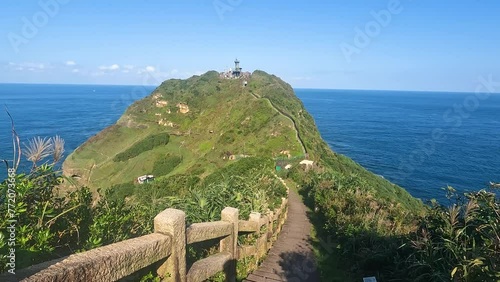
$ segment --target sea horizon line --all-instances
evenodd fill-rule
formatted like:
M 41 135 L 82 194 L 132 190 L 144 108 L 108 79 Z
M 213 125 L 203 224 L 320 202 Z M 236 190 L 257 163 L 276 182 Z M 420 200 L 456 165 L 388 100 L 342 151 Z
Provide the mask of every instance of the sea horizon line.
M 328 91 L 352 91 L 375 92 L 397 92 L 420 93 L 436 93 L 459 94 L 471 94 L 476 93 L 473 91 L 467 91 L 459 90 L 461 91 L 449 90 L 422 90 L 400 89 L 365 89 L 343 88 L 326 88 L 304 87 L 291 87 L 295 90 L 305 90 Z M 147 87 L 157 87 L 160 85 L 156 85 L 126 84 L 114 84 L 74 83 L 38 83 L 16 82 L 0 82 L 0 86 L 3 85 L 35 85 L 68 86 L 124 86 Z M 500 92 L 493 92 L 489 94 L 500 94 Z

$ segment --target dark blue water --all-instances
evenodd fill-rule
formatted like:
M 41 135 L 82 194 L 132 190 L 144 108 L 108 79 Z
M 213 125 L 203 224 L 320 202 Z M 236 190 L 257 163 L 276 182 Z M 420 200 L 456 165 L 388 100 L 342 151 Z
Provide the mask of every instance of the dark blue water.
M 6 106 L 14 120 L 16 130 L 22 142 L 26 143 L 35 136 L 50 137 L 57 135 L 61 136 L 66 142 L 66 156 L 90 137 L 117 121 L 127 107 L 134 101 L 150 94 L 154 87 L 148 86 L 114 86 L 92 85 L 53 85 L 23 84 L 0 84 L 0 159 L 12 160 L 11 124 L 5 110 Z M 5 178 L 5 170 L 3 164 L 0 168 L 0 179 Z M 29 163 L 23 161 L 23 168 L 29 167 Z
M 483 189 L 489 181 L 500 181 L 500 95 L 476 98 L 474 94 L 452 93 L 368 91 L 320 90 L 297 89 L 296 93 L 313 116 L 323 137 L 334 150 L 352 158 L 368 169 L 407 189 L 412 195 L 424 199 L 437 198 L 442 202 L 444 194 L 440 188 L 450 185 L 461 191 Z M 0 84 L 0 159 L 12 159 L 12 153 L 10 122 L 3 108 L 5 104 L 14 118 L 17 132 L 24 143 L 34 136 L 51 137 L 58 134 L 66 140 L 66 156 L 90 137 L 116 121 L 133 101 L 147 96 L 154 88 L 150 86 L 45 85 Z M 0 179 L 5 178 L 5 170 L 0 168 Z M 25 169 L 30 164 L 24 162 Z
M 437 198 L 441 203 L 444 199 L 444 192 L 440 189 L 449 185 L 460 191 L 475 190 L 487 187 L 489 181 L 500 181 L 500 95 L 496 94 L 476 96 L 470 93 L 443 93 L 425 92 L 326 90 L 296 89 L 296 93 L 314 118 L 322 136 L 334 150 L 350 157 L 371 171 L 407 189 L 412 195 L 424 199 Z

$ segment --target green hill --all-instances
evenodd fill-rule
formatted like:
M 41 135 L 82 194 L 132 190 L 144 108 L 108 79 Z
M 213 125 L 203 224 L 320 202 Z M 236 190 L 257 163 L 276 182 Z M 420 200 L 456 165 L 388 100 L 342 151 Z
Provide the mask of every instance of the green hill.
M 288 84 L 275 76 L 259 71 L 241 79 L 226 79 L 213 71 L 185 80 L 167 80 L 147 97 L 131 105 L 117 122 L 91 138 L 71 154 L 63 165 L 64 174 L 75 179 L 64 183 L 77 183 L 76 189 L 71 189 L 62 197 L 52 191 L 55 186 L 60 187 L 61 177 L 50 165 L 37 166 L 28 174 L 21 174 L 16 181 L 18 189 L 19 222 L 23 224 L 19 250 L 29 253 L 19 265 L 26 266 L 55 257 L 59 254 L 92 248 L 153 232 L 153 217 L 167 207 L 185 210 L 188 223 L 218 220 L 223 207 L 237 207 L 243 219 L 253 211 L 264 213 L 280 204 L 287 190 L 276 174 L 299 192 L 310 209 L 308 215 L 315 228 L 310 242 L 315 248 L 319 271 L 324 281 L 361 281 L 363 277 L 374 276 L 383 281 L 447 280 L 451 276 L 468 278 L 459 281 L 496 281 L 498 277 L 498 200 L 494 193 L 483 191 L 458 196 L 450 186 L 446 195 L 458 203 L 448 209 L 433 202 L 428 208 L 403 189 L 368 171 L 347 157 L 333 152 L 322 139 L 311 117 Z M 190 246 L 188 258 L 193 261 L 218 250 L 215 246 Z M 256 261 L 238 262 L 239 277 L 244 278 Z M 153 174 L 156 179 L 151 183 L 137 184 L 138 176 Z M 250 235 L 240 234 L 238 241 L 254 240 Z M 8 181 L 0 182 L 0 191 L 6 192 Z M 9 219 L 6 215 L 0 225 L 6 228 Z M 0 239 L 0 250 L 8 245 Z M 5 201 L 0 210 L 7 211 Z M 0 257 L 5 267 L 6 257 Z
M 160 85 L 150 96 L 131 105 L 115 125 L 108 128 L 91 138 L 68 157 L 63 166 L 66 175 L 78 176 L 80 183 L 93 189 L 109 187 L 116 184 L 131 183 L 139 176 L 152 173 L 156 167 L 161 166 L 164 159 L 175 157 L 181 160 L 171 171 L 165 170 L 166 175 L 154 175 L 160 178 L 183 173 L 198 174 L 203 177 L 229 164 L 242 156 L 263 156 L 271 158 L 278 157 L 282 151 L 287 151 L 293 156 L 303 155 L 301 145 L 296 137 L 296 132 L 290 119 L 282 115 L 271 106 L 267 100 L 256 98 L 250 94 L 249 88 L 244 88 L 240 80 L 219 79 L 219 74 L 213 71 L 200 76 L 196 76 L 186 80 L 169 80 Z M 147 139 L 160 133 L 169 134 L 168 142 L 154 146 L 140 145 Z M 136 151 L 127 159 L 119 158 L 128 151 Z
M 399 204 L 410 210 L 419 210 L 422 204 L 412 197 L 403 189 L 369 172 L 345 156 L 334 153 L 322 139 L 315 125 L 314 120 L 294 93 L 292 87 L 277 77 L 261 71 L 254 71 L 245 87 L 241 79 L 222 79 L 214 70 L 199 76 L 194 76 L 185 80 L 172 79 L 164 82 L 147 97 L 131 105 L 117 122 L 91 138 L 72 153 L 63 164 L 64 175 L 73 176 L 82 185 L 86 185 L 93 190 L 135 182 L 138 176 L 155 173 L 157 181 L 178 174 L 196 175 L 202 178 L 246 156 L 281 159 L 294 165 L 306 157 L 320 166 L 346 175 L 355 174 L 367 181 L 377 197 Z M 146 144 L 148 140 L 161 133 L 167 135 L 166 140 L 157 144 Z

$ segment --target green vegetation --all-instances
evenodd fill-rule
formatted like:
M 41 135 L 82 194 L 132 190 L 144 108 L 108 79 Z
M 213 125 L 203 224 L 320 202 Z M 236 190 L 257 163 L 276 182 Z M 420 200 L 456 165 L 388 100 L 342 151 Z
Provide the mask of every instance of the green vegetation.
M 217 72 L 209 72 L 201 76 L 195 76 L 186 80 L 169 80 L 163 83 L 149 96 L 131 105 L 116 124 L 104 130 L 87 141 L 66 159 L 63 166 L 64 175 L 78 175 L 78 184 L 89 187 L 93 192 L 127 182 L 133 183 L 139 175 L 154 174 L 157 181 L 178 174 L 191 174 L 203 178 L 234 162 L 228 158 L 233 154 L 237 159 L 246 156 L 272 158 L 280 156 L 280 151 L 289 151 L 292 156 L 304 155 L 296 136 L 296 132 L 290 119 L 278 113 L 266 100 L 256 98 L 249 93 L 249 88 L 242 87 L 241 81 L 219 79 Z M 166 170 L 161 170 L 163 175 L 153 173 L 155 164 L 166 163 L 163 159 L 168 155 L 180 157 L 183 161 L 166 174 Z M 168 144 L 155 147 L 143 144 L 151 137 L 162 133 L 170 136 Z M 178 104 L 186 104 L 189 108 L 189 112 L 181 113 Z
M 314 241 L 321 275 L 325 281 L 360 281 L 363 276 L 376 276 L 379 281 L 494 281 L 499 279 L 500 238 L 499 203 L 494 194 L 483 191 L 459 197 L 452 194 L 455 203 L 450 210 L 435 203 L 429 206 L 412 197 L 403 189 L 368 171 L 347 157 L 334 153 L 321 138 L 313 120 L 288 84 L 276 77 L 256 70 L 244 88 L 239 80 L 221 80 L 215 71 L 183 80 L 167 80 L 149 96 L 131 105 L 117 123 L 91 138 L 68 157 L 63 166 L 65 178 L 53 170 L 51 165 L 37 167 L 36 163 L 48 154 L 32 155 L 33 169 L 30 173 L 17 175 L 20 191 L 16 215 L 25 227 L 20 232 L 21 243 L 19 249 L 27 260 L 19 263 L 19 268 L 77 250 L 84 250 L 152 232 L 154 215 L 169 207 L 185 210 L 189 223 L 218 220 L 222 209 L 227 206 L 239 208 L 241 218 L 247 217 L 251 211 L 263 212 L 278 206 L 286 190 L 274 175 L 276 166 L 292 165 L 292 169 L 277 172 L 279 176 L 296 185 L 306 204 L 311 208 L 310 217 L 315 227 Z M 189 247 L 190 262 L 208 255 L 218 247 L 208 243 Z M 238 276 L 242 278 L 255 261 L 245 260 L 238 263 Z M 154 173 L 155 181 L 141 185 L 134 182 L 137 176 Z M 32 147 L 51 147 L 48 140 L 33 141 Z M 298 164 L 304 158 L 314 161 L 313 167 L 305 168 Z M 0 250 L 6 249 L 6 233 L 0 233 Z M 252 242 L 253 237 L 240 236 L 239 242 Z M 0 198 L 0 212 L 6 209 L 5 198 Z M 146 271 L 143 278 L 151 281 L 156 278 Z M 0 227 L 5 230 L 8 217 L 3 217 Z M 7 183 L 3 182 L 0 187 L 4 196 Z
M 395 255 L 403 242 L 397 239 L 412 232 L 419 215 L 405 209 L 400 203 L 392 203 L 380 198 L 375 197 L 376 191 L 370 182 L 356 174 L 347 175 L 333 171 L 327 171 L 320 173 L 312 171 L 306 173 L 298 171 L 292 174 L 293 179 L 301 185 L 301 192 L 307 205 L 316 212 L 310 214 L 316 229 L 317 246 L 321 274 L 323 278 L 329 277 L 331 281 L 355 281 L 367 276 L 376 276 L 380 280 L 380 273 L 392 266 L 389 262 Z
M 163 83 L 148 97 L 134 103 L 124 114 L 116 125 L 102 132 L 87 142 L 67 158 L 64 164 L 64 170 L 67 175 L 77 174 L 81 176 L 80 185 L 87 185 L 94 191 L 99 188 L 106 189 L 113 199 L 127 199 L 127 203 L 138 205 L 142 202 L 150 206 L 154 199 L 163 206 L 168 205 L 180 207 L 192 214 L 193 220 L 208 220 L 217 217 L 222 204 L 239 205 L 243 216 L 253 209 L 264 209 L 275 200 L 279 201 L 279 196 L 271 190 L 261 190 L 243 183 L 241 176 L 253 183 L 266 183 L 263 179 L 273 179 L 256 172 L 274 170 L 275 160 L 294 165 L 293 171 L 281 171 L 280 176 L 293 178 L 295 182 L 308 189 L 305 181 L 308 176 L 298 164 L 307 152 L 307 158 L 315 161 L 315 168 L 310 172 L 345 180 L 341 192 L 323 195 L 325 207 L 338 202 L 327 203 L 331 199 L 336 199 L 347 208 L 353 203 L 362 206 L 374 199 L 380 209 L 374 222 L 368 222 L 365 211 L 355 215 L 356 221 L 349 223 L 350 217 L 329 220 L 331 226 L 341 226 L 352 233 L 376 227 L 380 230 L 393 225 L 398 234 L 408 232 L 419 214 L 423 214 L 424 207 L 421 202 L 413 198 L 403 189 L 369 172 L 348 158 L 334 153 L 322 139 L 311 117 L 290 86 L 278 78 L 261 71 L 254 71 L 247 87 L 243 87 L 240 81 L 219 79 L 217 72 L 211 72 L 185 80 L 169 80 Z M 162 132 L 170 134 L 170 143 L 139 154 L 131 161 L 111 162 L 115 157 L 147 137 Z M 156 176 L 155 182 L 143 185 L 131 184 L 137 176 L 152 173 Z M 174 181 L 190 182 L 190 189 L 169 183 Z M 178 195 L 184 198 L 191 198 L 183 204 L 171 200 Z M 178 104 L 188 105 L 189 112 L 180 113 Z M 178 164 L 165 159 L 175 157 L 183 160 Z M 150 208 L 150 217 L 162 210 Z M 350 210 L 357 214 L 356 205 Z M 248 195 L 240 191 L 252 191 Z M 162 101 L 162 105 L 157 106 L 157 101 Z M 349 198 L 360 193 L 359 197 Z
M 64 193 L 56 193 L 55 189 L 65 179 L 49 165 L 35 166 L 29 174 L 18 174 L 16 178 L 17 204 L 14 211 L 19 227 L 16 249 L 19 260 L 15 263 L 18 269 L 44 261 L 60 257 L 76 251 L 82 251 L 153 232 L 153 218 L 167 207 L 185 210 L 188 223 L 220 220 L 220 213 L 225 206 L 239 207 L 241 217 L 247 217 L 251 211 L 264 212 L 268 209 L 273 209 L 279 206 L 281 198 L 286 195 L 286 188 L 272 174 L 272 168 L 268 159 L 254 159 L 249 161 L 233 162 L 220 176 L 221 180 L 212 182 L 206 181 L 202 182 L 196 176 L 186 175 L 175 175 L 160 181 L 141 185 L 128 184 L 118 185 L 105 191 L 99 191 L 99 200 L 93 203 L 92 195 L 88 188 L 79 188 L 73 191 Z M 9 224 L 8 205 L 5 196 L 0 197 L 0 212 L 5 215 L 0 219 L 0 261 L 1 265 L 0 272 L 7 271 L 8 235 L 5 230 Z M 0 184 L 1 196 L 6 195 L 9 182 L 5 181 Z M 209 254 L 210 253 L 193 251 L 196 259 Z M 153 279 L 146 274 L 145 279 Z M 216 179 L 210 175 L 207 179 Z
M 157 134 L 151 135 L 138 142 L 134 144 L 129 148 L 122 152 L 116 155 L 113 159 L 116 162 L 126 161 L 137 156 L 142 153 L 153 149 L 159 146 L 167 145 L 169 141 L 169 135 L 166 133 L 161 133 Z
M 172 171 L 182 162 L 182 157 L 173 155 L 167 155 L 164 159 L 160 159 L 155 162 L 152 171 L 153 175 L 157 176 L 161 176 L 169 174 Z
M 307 172 L 294 171 L 290 176 L 301 183 L 301 192 L 306 203 L 316 212 L 310 213 L 317 230 L 315 243 L 322 276 L 325 281 L 359 281 L 362 277 L 375 276 L 381 281 L 480 281 L 497 281 L 500 277 L 499 265 L 500 251 L 500 202 L 494 193 L 483 191 L 466 194 L 461 197 L 453 193 L 453 188 L 448 188 L 450 199 L 454 197 L 450 208 L 443 206 L 434 201 L 419 212 L 415 213 L 404 209 L 402 203 L 393 204 L 374 196 L 374 191 L 367 181 L 355 174 L 345 175 L 332 171 L 318 173 L 313 171 Z
M 472 193 L 467 193 L 462 196 L 457 195 L 452 187 L 448 187 L 448 196 L 454 200 L 450 207 L 445 207 L 432 202 L 427 215 L 420 220 L 418 229 L 412 236 L 408 244 L 410 251 L 408 271 L 409 277 L 413 277 L 415 281 L 443 281 L 451 279 L 455 281 L 500 281 L 500 201 L 495 193 L 484 190 Z

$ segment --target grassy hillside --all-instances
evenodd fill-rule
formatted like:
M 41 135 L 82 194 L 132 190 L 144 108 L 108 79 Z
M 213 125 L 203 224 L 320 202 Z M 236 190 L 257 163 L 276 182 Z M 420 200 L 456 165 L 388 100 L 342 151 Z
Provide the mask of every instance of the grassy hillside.
M 211 219 L 224 204 L 231 203 L 239 207 L 245 200 L 249 202 L 244 206 L 263 210 L 278 194 L 270 198 L 271 191 L 255 193 L 264 189 L 262 179 L 269 179 L 276 165 L 292 165 L 292 169 L 279 171 L 280 176 L 297 185 L 306 202 L 314 212 L 310 216 L 315 222 L 318 238 L 331 238 L 337 245 L 334 252 L 328 252 L 318 243 L 318 256 L 321 260 L 320 267 L 323 277 L 338 277 L 339 281 L 359 280 L 364 274 L 373 274 L 370 269 L 384 269 L 395 264 L 391 260 L 397 253 L 403 237 L 415 231 L 417 218 L 423 214 L 424 207 L 421 201 L 412 197 L 403 189 L 368 171 L 347 157 L 333 152 L 322 139 L 311 116 L 288 84 L 277 77 L 261 71 L 255 71 L 248 80 L 248 85 L 244 86 L 242 80 L 221 79 L 216 71 L 184 80 L 169 80 L 164 82 L 149 96 L 131 105 L 117 123 L 91 138 L 68 157 L 63 165 L 64 173 L 72 176 L 82 185 L 86 185 L 95 193 L 99 188 L 107 190 L 109 199 L 127 199 L 128 203 L 148 209 L 146 213 L 150 218 L 167 206 L 178 206 L 182 198 L 191 198 L 192 205 L 180 208 L 194 212 L 192 218 L 207 212 L 207 204 L 214 207 L 202 219 Z M 142 185 L 134 183 L 137 176 L 154 173 L 156 179 L 153 184 Z M 298 164 L 303 158 L 315 162 L 311 170 Z M 243 188 L 239 179 L 251 179 L 251 185 Z M 227 199 L 221 203 L 217 200 L 227 191 Z M 243 197 L 239 190 L 253 191 Z M 149 203 L 156 203 L 149 210 Z
M 186 80 L 171 79 L 163 83 L 149 96 L 131 105 L 117 123 L 91 138 L 68 157 L 63 166 L 66 175 L 74 175 L 82 185 L 86 185 L 93 189 L 110 187 L 117 184 L 132 183 L 138 176 L 152 173 L 154 166 L 168 155 L 179 157 L 181 161 L 166 177 L 178 174 L 193 173 L 203 177 L 233 162 L 227 159 L 232 155 L 239 156 L 244 155 L 274 158 L 285 157 L 279 153 L 287 150 L 292 157 L 302 157 L 306 152 L 309 158 L 332 170 L 347 174 L 355 174 L 367 180 L 378 196 L 391 201 L 396 201 L 409 209 L 414 209 L 419 204 L 406 191 L 369 172 L 348 158 L 333 152 L 322 139 L 311 116 L 306 110 L 289 85 L 277 77 L 261 71 L 255 71 L 249 80 L 247 87 L 243 87 L 241 80 L 220 79 L 217 72 L 212 71 L 200 76 L 195 76 Z M 163 132 L 168 133 L 170 137 L 168 144 L 146 150 L 127 161 L 116 161 L 116 156 L 151 136 Z
M 63 166 L 66 175 L 73 175 L 83 185 L 88 185 L 91 189 L 104 188 L 123 183 L 133 183 L 138 176 L 152 173 L 154 166 L 168 155 L 179 157 L 182 161 L 165 177 L 177 174 L 194 173 L 203 177 L 231 163 L 230 156 L 259 156 L 271 158 L 279 157 L 281 151 L 288 151 L 292 157 L 304 154 L 296 137 L 296 132 L 291 121 L 277 111 L 265 99 L 258 99 L 249 94 L 248 88 L 244 88 L 241 81 L 220 79 L 217 72 L 209 72 L 201 76 L 196 76 L 186 80 L 170 80 L 163 83 L 149 96 L 131 105 L 117 123 L 91 138 L 68 157 Z M 169 134 L 169 140 L 167 144 L 148 149 L 126 161 L 117 161 L 117 157 L 149 137 L 162 132 Z
M 405 190 L 368 171 L 347 157 L 333 152 L 322 139 L 312 118 L 287 83 L 262 71 L 254 71 L 245 87 L 242 80 L 225 80 L 214 71 L 185 80 L 167 80 L 149 96 L 131 105 L 118 122 L 92 137 L 69 156 L 63 165 L 64 173 L 79 183 L 79 188 L 70 190 L 62 199 L 51 190 L 63 180 L 48 164 L 36 167 L 28 174 L 20 174 L 17 180 L 19 222 L 23 224 L 20 251 L 29 253 L 19 265 L 25 266 L 77 250 L 88 249 L 152 232 L 153 218 L 167 207 L 182 209 L 187 215 L 188 223 L 218 220 L 222 209 L 227 206 L 238 207 L 243 218 L 253 211 L 264 212 L 277 206 L 286 194 L 285 186 L 276 178 L 276 174 L 285 179 L 290 187 L 296 187 L 310 209 L 309 216 L 315 227 L 312 243 L 315 248 L 319 270 L 324 281 L 361 281 L 363 277 L 374 276 L 380 281 L 447 281 L 451 276 L 454 281 L 499 281 L 499 201 L 494 193 L 483 191 L 458 196 L 450 186 L 446 195 L 456 203 L 448 209 L 433 202 L 429 208 L 408 194 Z M 217 246 L 204 246 L 189 247 L 189 260 L 199 259 L 217 251 Z M 257 262 L 238 262 L 239 277 L 243 279 Z M 143 174 L 154 174 L 156 178 L 152 183 L 138 184 L 134 179 Z M 298 165 L 304 158 L 314 162 L 308 167 Z M 6 180 L 0 184 L 0 190 L 5 194 L 9 184 Z M 241 234 L 238 240 L 242 242 L 254 239 Z M 9 217 L 4 216 L 0 226 L 7 227 Z M 6 240 L 0 240 L 0 250 L 7 248 Z M 5 200 L 0 207 L 7 214 Z M 292 164 L 291 169 L 275 169 Z M 0 256 L 4 266 L 7 258 Z
M 422 209 L 422 204 L 410 195 L 405 190 L 370 172 L 344 155 L 333 152 L 322 138 L 315 124 L 312 116 L 307 112 L 302 103 L 294 94 L 292 87 L 277 77 L 261 71 L 255 71 L 252 76 L 252 80 L 249 84 L 249 91 L 258 96 L 268 100 L 280 111 L 293 119 L 299 132 L 300 137 L 303 142 L 310 159 L 317 161 L 327 168 L 345 175 L 357 175 L 369 184 L 370 188 L 375 194 L 375 196 L 395 203 L 399 203 L 408 209 L 417 212 Z

